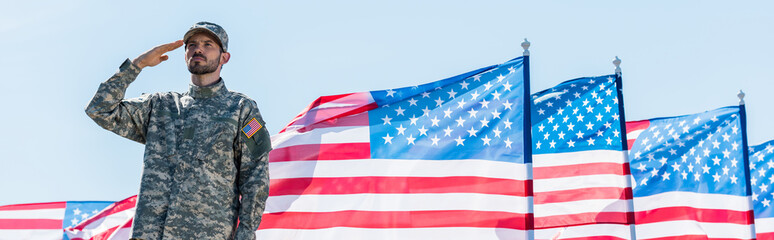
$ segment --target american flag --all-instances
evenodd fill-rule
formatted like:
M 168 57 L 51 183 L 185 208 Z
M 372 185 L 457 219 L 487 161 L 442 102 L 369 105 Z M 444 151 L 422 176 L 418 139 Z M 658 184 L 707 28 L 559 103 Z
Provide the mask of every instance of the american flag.
M 554 87 L 532 95 L 533 105 L 531 112 L 532 127 L 535 239 L 548 239 L 559 234 L 562 239 L 584 238 L 631 239 L 631 192 L 628 167 L 622 131 L 623 116 L 621 98 L 620 78 L 613 75 L 580 78 L 564 82 Z
M 755 146 L 749 148 L 750 160 L 749 168 L 750 172 L 750 180 L 754 210 L 756 231 L 757 239 L 774 239 L 774 207 L 771 206 L 774 205 L 774 141 L 770 141 L 765 143 Z
M 130 239 L 132 223 L 136 208 L 137 196 L 133 196 L 126 199 L 113 203 L 95 215 L 81 222 L 77 225 L 65 229 L 65 233 L 70 240 L 121 240 Z
M 640 239 L 672 239 L 676 238 L 703 239 L 751 239 L 755 238 L 750 194 L 747 189 L 746 154 L 746 146 L 743 107 L 732 106 L 696 114 L 674 117 L 652 119 L 627 123 L 627 136 L 632 144 L 629 155 L 633 182 L 636 230 L 636 236 Z
M 75 226 L 79 223 L 90 218 L 98 213 L 113 202 L 99 201 L 68 201 L 64 202 L 36 203 L 0 206 L 0 239 L 27 239 L 44 240 L 69 239 L 64 233 L 64 228 Z
M 274 148 L 270 156 L 271 186 L 269 198 L 257 235 L 259 239 L 527 239 L 530 233 L 530 224 L 528 163 L 525 159 L 524 145 L 525 87 L 525 58 L 520 57 L 505 63 L 480 69 L 447 79 L 414 87 L 320 97 L 278 134 L 271 138 Z
M 242 130 L 247 137 L 250 138 L 262 128 L 262 126 L 254 117 L 248 124 L 244 126 Z

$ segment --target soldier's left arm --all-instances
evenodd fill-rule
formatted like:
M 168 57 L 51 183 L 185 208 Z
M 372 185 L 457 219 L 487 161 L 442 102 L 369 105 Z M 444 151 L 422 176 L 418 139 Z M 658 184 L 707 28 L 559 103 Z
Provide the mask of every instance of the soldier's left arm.
M 251 100 L 247 100 L 243 105 L 240 123 L 241 128 L 235 144 L 235 159 L 238 166 L 238 177 L 237 182 L 241 197 L 241 203 L 239 209 L 239 224 L 237 231 L 236 239 L 240 240 L 247 239 L 255 239 L 255 231 L 260 223 L 269 192 L 269 172 L 268 168 L 269 154 L 271 147 L 270 137 L 263 120 L 255 103 Z M 253 133 L 249 130 L 257 127 L 260 129 Z M 250 129 L 245 129 L 247 125 L 251 125 Z

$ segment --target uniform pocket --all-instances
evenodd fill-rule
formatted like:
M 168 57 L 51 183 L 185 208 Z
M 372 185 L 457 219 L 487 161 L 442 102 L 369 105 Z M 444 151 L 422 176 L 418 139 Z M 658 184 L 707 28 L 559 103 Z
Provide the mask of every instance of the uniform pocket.
M 215 150 L 222 149 L 226 149 L 231 150 L 232 146 L 237 134 L 236 125 L 228 121 L 211 121 L 203 124 L 206 124 L 200 128 L 203 128 L 199 133 L 201 134 L 200 139 L 201 143 L 205 144 L 205 146 L 212 146 Z
M 177 123 L 178 117 L 174 112 L 160 110 L 155 112 L 151 115 L 149 124 L 146 133 L 147 140 L 146 143 L 146 154 L 152 154 L 166 158 L 175 154 L 175 147 L 177 144 Z
M 231 121 L 227 118 L 219 118 L 213 117 L 208 121 L 200 122 L 201 125 L 196 128 L 196 137 L 194 140 L 199 147 L 196 157 L 205 161 L 217 168 L 233 168 L 234 150 L 233 146 L 237 135 L 236 124 Z

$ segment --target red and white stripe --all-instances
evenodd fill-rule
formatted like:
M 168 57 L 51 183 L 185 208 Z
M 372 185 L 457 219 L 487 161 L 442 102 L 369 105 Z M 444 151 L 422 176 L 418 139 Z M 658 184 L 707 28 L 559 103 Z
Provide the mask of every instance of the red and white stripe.
M 347 116 L 373 109 L 377 107 L 375 102 L 369 92 L 361 92 L 359 93 L 353 93 L 320 97 L 307 107 L 298 115 L 284 128 L 279 132 L 293 131 L 297 130 L 303 132 L 307 131 L 312 129 L 302 129 L 305 127 L 314 126 L 318 124 L 323 123 L 328 120 L 332 121 L 330 124 L 336 125 L 336 119 L 341 116 Z
M 592 238 L 605 237 L 609 239 L 630 239 L 631 210 L 631 189 L 627 183 L 630 176 L 626 151 L 600 150 L 565 153 L 539 154 L 533 154 L 534 211 L 535 233 L 535 239 L 549 239 L 561 231 L 560 239 L 575 238 Z
M 758 240 L 774 240 L 774 218 L 756 218 L 755 220 L 755 224 L 756 236 Z
M 529 182 L 527 174 L 528 165 L 484 160 L 420 160 L 372 159 L 370 155 L 371 144 L 367 110 L 376 107 L 369 94 L 350 94 L 340 98 L 324 97 L 319 99 L 279 134 L 272 137 L 273 150 L 270 154 L 270 193 L 260 227 L 256 233 L 259 239 L 500 239 L 525 239 L 529 232 Z
M 578 240 L 588 240 L 601 239 L 608 240 L 631 239 L 632 225 L 612 224 L 593 224 L 591 225 L 583 225 L 542 229 L 536 229 L 534 239 L 539 240 L 545 239 Z
M 636 232 L 638 239 L 755 239 L 755 234 L 750 226 L 753 221 L 749 197 L 715 194 L 704 194 L 688 192 L 667 192 L 646 197 L 638 197 L 634 199 L 635 209 Z
M 62 229 L 66 206 L 66 202 L 55 202 L 51 203 L 24 204 L 0 206 L 0 239 L 62 239 Z
M 743 196 L 735 196 L 720 194 L 706 194 L 690 192 L 681 192 L 675 191 L 662 193 L 645 197 L 635 197 L 633 201 L 635 210 L 636 237 L 640 239 L 755 239 L 755 234 L 750 226 L 753 222 L 753 213 L 750 198 Z M 648 128 L 651 123 L 647 120 L 626 123 L 629 146 L 631 147 L 641 132 Z
M 96 215 L 84 221 L 73 227 L 65 229 L 65 234 L 72 240 L 108 240 L 127 239 L 130 237 L 133 217 L 135 213 L 137 196 L 131 197 L 114 203 L 107 207 Z
M 648 120 L 639 120 L 641 121 L 636 121 L 626 122 L 627 140 L 628 145 L 628 149 L 631 149 L 635 141 L 639 136 L 642 132 L 650 126 L 650 121 Z

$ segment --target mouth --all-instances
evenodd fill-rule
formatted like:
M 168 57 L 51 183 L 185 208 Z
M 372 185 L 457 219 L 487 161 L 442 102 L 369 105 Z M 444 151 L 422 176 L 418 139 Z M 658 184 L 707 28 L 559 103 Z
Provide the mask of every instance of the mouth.
M 206 61 L 206 58 L 204 56 L 198 55 L 194 55 L 193 57 L 192 55 L 191 61 Z

